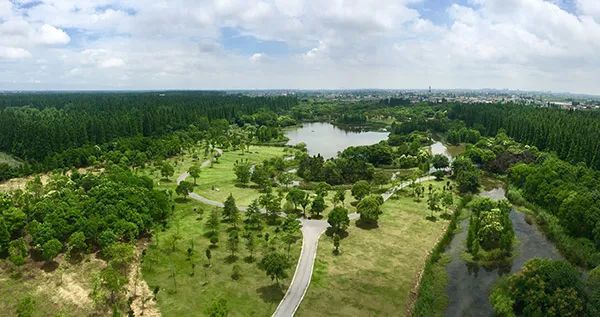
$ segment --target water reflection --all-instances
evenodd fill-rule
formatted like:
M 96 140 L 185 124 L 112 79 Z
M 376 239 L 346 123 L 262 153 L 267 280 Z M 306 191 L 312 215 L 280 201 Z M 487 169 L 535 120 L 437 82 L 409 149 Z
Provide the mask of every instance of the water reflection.
M 326 159 L 335 157 L 337 153 L 351 146 L 368 145 L 375 144 L 386 139 L 389 133 L 385 132 L 366 131 L 342 129 L 329 123 L 305 123 L 302 127 L 295 129 L 286 131 L 285 135 L 289 139 L 288 144 L 293 145 L 303 142 L 307 145 L 307 150 L 310 155 L 315 155 L 319 154 Z
M 492 287 L 500 276 L 518 271 L 523 267 L 524 263 L 535 257 L 555 259 L 562 259 L 561 255 L 552 243 L 538 230 L 536 226 L 527 224 L 523 214 L 513 209 L 509 216 L 512 222 L 516 237 L 519 241 L 515 247 L 515 255 L 512 260 L 499 266 L 491 268 L 486 268 L 463 260 L 462 255 L 466 249 L 465 243 L 468 229 L 469 220 L 465 219 L 460 222 L 459 227 L 461 231 L 455 235 L 447 250 L 451 260 L 446 267 L 449 277 L 447 292 L 449 299 L 449 304 L 445 313 L 446 316 L 493 316 L 493 311 L 488 298 Z M 497 200 L 503 198 L 505 193 L 503 188 L 496 188 L 480 194 Z

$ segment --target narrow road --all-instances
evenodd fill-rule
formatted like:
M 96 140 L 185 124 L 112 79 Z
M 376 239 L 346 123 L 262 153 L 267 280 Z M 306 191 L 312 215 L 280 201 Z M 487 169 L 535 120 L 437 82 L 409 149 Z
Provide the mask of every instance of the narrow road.
M 272 316 L 275 317 L 289 317 L 294 315 L 300 304 L 310 284 L 311 279 L 320 236 L 325 232 L 329 225 L 327 220 L 300 219 L 302 227 L 301 229 L 303 237 L 301 253 L 291 282 L 284 296 Z M 190 193 L 189 197 L 196 200 L 211 206 L 223 207 L 223 203 L 211 200 L 195 193 Z M 408 181 L 400 184 L 394 187 L 381 195 L 385 203 L 395 192 L 411 185 L 412 182 Z M 424 176 L 416 180 L 415 183 L 426 182 L 436 178 L 433 176 Z M 177 182 L 178 183 L 186 179 L 189 175 L 186 171 L 178 177 Z M 355 220 L 359 218 L 359 213 L 351 213 L 349 216 L 350 220 Z M 203 168 L 210 164 L 210 159 L 202 163 Z M 240 211 L 244 211 L 248 208 L 244 206 L 239 206 Z

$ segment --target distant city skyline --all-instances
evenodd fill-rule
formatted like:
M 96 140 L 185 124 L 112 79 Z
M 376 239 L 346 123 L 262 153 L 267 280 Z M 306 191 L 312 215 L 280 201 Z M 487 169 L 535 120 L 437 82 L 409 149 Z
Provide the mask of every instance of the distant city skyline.
M 82 1 L 60 0 L 0 0 L 0 90 L 183 90 L 324 89 L 429 89 L 498 89 L 600 95 L 600 0 L 356 0 L 352 1 L 282 0 L 223 0 L 207 1 L 94 0 Z

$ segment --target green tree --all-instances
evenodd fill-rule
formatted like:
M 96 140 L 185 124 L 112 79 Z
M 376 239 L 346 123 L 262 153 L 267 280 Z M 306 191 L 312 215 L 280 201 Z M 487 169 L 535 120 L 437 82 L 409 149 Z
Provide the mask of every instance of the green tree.
M 281 227 L 283 235 L 282 237 L 283 241 L 287 244 L 287 250 L 288 258 L 291 250 L 291 245 L 298 241 L 300 238 L 300 231 L 301 225 L 299 221 L 292 215 L 288 215 L 283 223 Z
M 163 178 L 168 179 L 174 175 L 174 168 L 170 163 L 165 161 L 166 162 L 163 162 L 160 168 L 161 174 Z
M 287 271 L 290 267 L 290 263 L 285 255 L 278 253 L 274 251 L 271 251 L 264 256 L 258 264 L 258 267 L 266 273 L 271 279 L 276 281 L 277 286 L 280 287 L 279 280 L 288 277 Z
M 223 212 L 223 217 L 226 222 L 230 223 L 233 227 L 237 228 L 239 224 L 240 220 L 240 213 L 235 201 L 234 197 L 230 193 L 229 195 L 224 203 Z
M 249 257 L 250 261 L 254 259 L 254 252 L 256 248 L 256 240 L 254 235 L 252 232 L 248 232 L 245 236 L 245 244 L 246 248 L 250 254 Z
M 339 254 L 340 238 L 340 236 L 336 233 L 334 233 L 333 238 L 334 250 L 334 254 Z
M 258 164 L 260 165 L 255 165 L 254 171 L 252 173 L 251 180 L 255 183 L 264 191 L 266 191 L 268 186 L 270 185 L 271 181 L 269 169 L 266 165 L 262 164 Z
M 177 186 L 175 190 L 177 194 L 181 196 L 183 198 L 187 198 L 189 195 L 193 190 L 193 184 L 190 183 L 186 181 L 181 181 Z
M 265 209 L 266 210 L 269 217 L 273 218 L 277 217 L 277 216 L 281 210 L 281 198 L 275 195 L 273 195 L 272 191 L 266 191 L 268 192 L 264 194 L 259 197 L 259 202 Z
M 294 210 L 297 210 L 297 206 L 304 200 L 306 195 L 308 194 L 304 191 L 297 188 L 294 188 L 290 190 L 286 196 L 286 200 L 292 203 L 294 207 Z
M 335 193 L 333 199 L 335 205 L 335 202 L 338 202 L 342 204 L 342 207 L 344 207 L 344 203 L 346 194 L 346 190 L 344 189 L 338 189 Z
M 315 193 L 323 197 L 327 197 L 329 189 L 330 191 L 332 186 L 324 182 L 318 182 L 316 186 Z
M 357 205 L 357 211 L 360 215 L 360 221 L 365 224 L 376 225 L 378 221 L 379 217 L 382 213 L 381 208 L 382 201 L 381 196 L 375 195 L 369 195 L 361 200 Z
M 74 253 L 83 252 L 87 249 L 86 238 L 84 233 L 80 231 L 79 231 L 72 233 L 68 240 L 67 247 L 70 253 Z
M 445 156 L 440 154 L 435 154 L 437 155 L 433 155 L 431 159 L 431 163 L 435 169 L 442 169 L 448 167 L 450 163 L 448 157 Z
M 578 270 L 568 263 L 563 261 L 555 261 L 547 259 L 534 259 L 527 262 L 521 271 L 512 275 L 504 282 L 495 287 L 490 298 L 493 307 L 497 312 L 501 312 L 506 315 L 527 316 L 587 316 L 586 301 L 587 299 Z
M 0 218 L 0 257 L 1 257 L 7 253 L 10 240 L 10 234 L 6 225 L 4 219 L 1 215 Z
M 592 315 L 597 315 L 600 311 L 600 265 L 594 269 L 589 272 L 588 277 L 586 281 L 586 284 L 590 300 L 591 307 L 595 308 L 595 311 L 591 311 Z
M 217 236 L 218 236 L 219 229 L 220 225 L 220 217 L 218 208 L 214 208 L 211 212 L 208 219 L 207 220 L 205 225 L 210 237 Z
M 43 256 L 46 261 L 52 261 L 62 250 L 63 245 L 62 244 L 59 240 L 55 239 L 52 239 L 43 244 L 42 248 L 43 252 Z
M 331 227 L 335 233 L 340 234 L 346 231 L 347 227 L 348 227 L 350 222 L 347 209 L 340 207 L 336 207 L 328 214 L 328 222 Z
M 258 200 L 254 199 L 248 207 L 245 213 L 244 227 L 246 231 L 261 231 L 263 226 L 261 213 Z
M 284 172 L 282 173 L 281 173 L 277 176 L 277 180 L 278 180 L 280 184 L 284 185 L 286 189 L 288 189 L 290 184 L 292 184 L 294 177 L 292 173 Z
M 20 266 L 24 264 L 28 253 L 28 247 L 26 242 L 23 238 L 19 238 L 10 242 L 8 247 L 9 259 L 14 265 Z
M 369 195 L 370 191 L 370 187 L 371 185 L 366 181 L 362 180 L 357 182 L 352 186 L 351 192 L 355 199 L 359 201 L 361 200 L 368 195 Z
M 229 231 L 227 245 L 228 250 L 231 252 L 231 256 L 234 257 L 239 248 L 239 234 L 238 230 L 234 228 L 233 230 Z
M 200 166 L 196 165 L 193 165 L 189 167 L 188 172 L 193 179 L 194 179 L 194 185 L 197 185 L 197 178 L 200 176 L 201 170 Z
M 326 209 L 324 197 L 320 195 L 316 195 L 318 196 L 313 200 L 311 207 L 311 214 L 313 218 L 318 217 L 320 217 L 320 214 Z
M 452 165 L 454 171 L 456 182 L 461 193 L 475 192 L 478 190 L 480 182 L 480 173 L 476 166 L 467 158 L 460 157 L 454 161 Z
M 434 217 L 434 212 L 441 210 L 440 205 L 442 197 L 441 193 L 439 193 L 436 189 L 432 189 L 434 190 L 429 191 L 428 195 L 427 204 L 431 212 L 430 217 Z
M 236 176 L 237 181 L 242 184 L 246 184 L 250 181 L 252 174 L 251 168 L 251 164 L 246 160 L 242 160 L 240 161 L 236 160 L 234 164 L 234 172 Z
M 454 200 L 453 195 L 451 191 L 445 191 L 442 196 L 442 204 L 445 208 L 446 212 L 447 213 L 449 209 L 453 206 L 454 202 Z

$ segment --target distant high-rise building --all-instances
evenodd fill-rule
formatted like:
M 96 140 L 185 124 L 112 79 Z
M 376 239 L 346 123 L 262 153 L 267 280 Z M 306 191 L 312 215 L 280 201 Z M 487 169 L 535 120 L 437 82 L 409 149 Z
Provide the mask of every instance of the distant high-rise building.
M 429 93 L 433 92 L 432 91 L 431 86 L 429 86 Z

